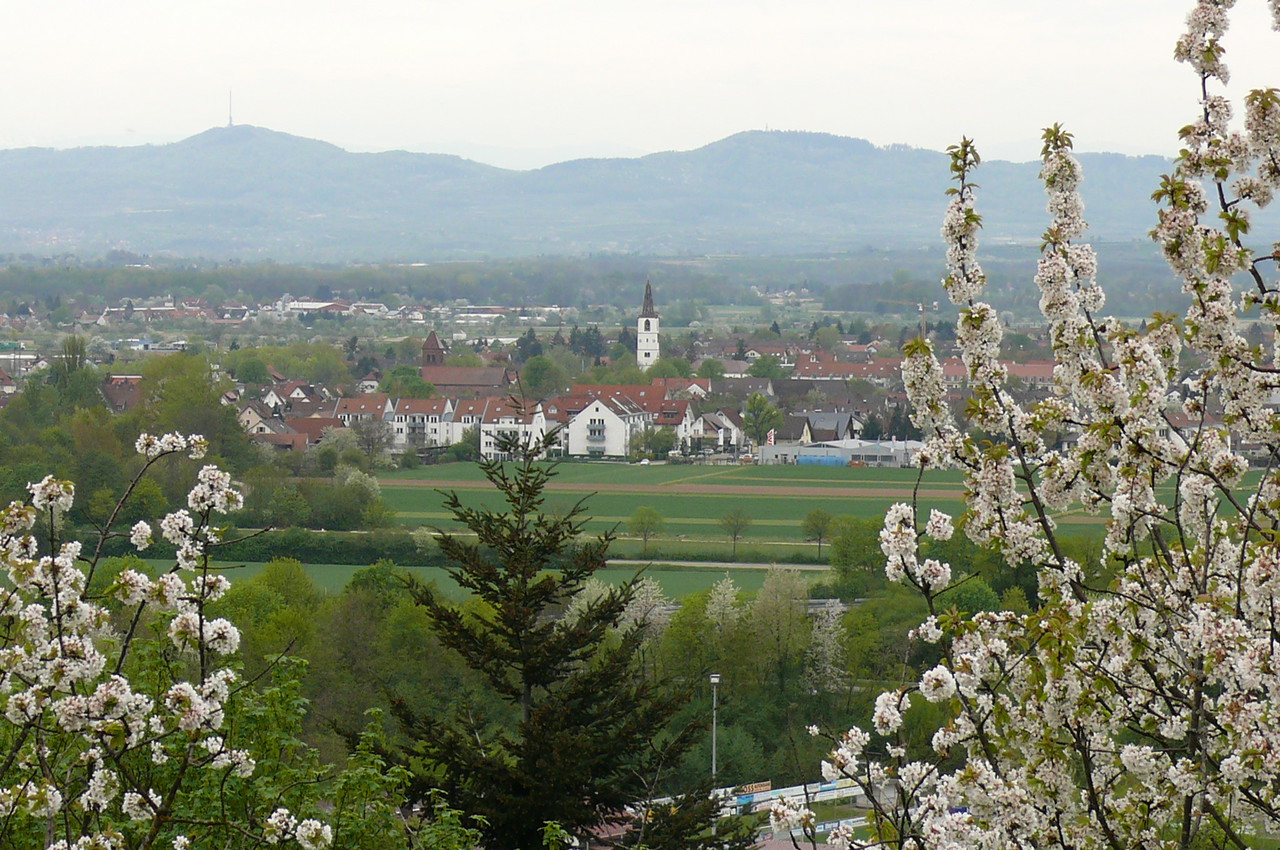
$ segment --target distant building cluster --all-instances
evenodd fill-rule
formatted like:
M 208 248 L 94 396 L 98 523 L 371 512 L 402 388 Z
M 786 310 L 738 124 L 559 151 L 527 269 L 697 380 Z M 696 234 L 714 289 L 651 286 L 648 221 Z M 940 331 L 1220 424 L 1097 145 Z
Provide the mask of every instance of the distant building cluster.
M 909 466 L 917 450 L 900 376 L 900 343 L 869 334 L 811 328 L 808 336 L 774 327 L 770 333 L 719 334 L 692 328 L 679 346 L 679 356 L 707 377 L 672 377 L 669 368 L 645 383 L 597 384 L 580 381 L 536 397 L 525 397 L 511 353 L 523 342 L 538 343 L 532 326 L 560 321 L 560 307 L 522 308 L 465 304 L 389 308 L 381 302 L 282 297 L 267 305 L 226 303 L 214 308 L 199 299 L 161 299 L 159 303 L 126 303 L 80 317 L 77 323 L 101 328 L 130 323 L 165 328 L 182 321 L 234 325 L 250 321 L 280 322 L 323 316 L 363 316 L 453 329 L 448 342 L 432 329 L 423 341 L 416 375 L 436 392 L 428 399 L 378 392 L 383 375 L 375 369 L 359 380 L 337 386 L 320 386 L 268 368 L 270 380 L 250 398 L 243 383 L 223 399 L 237 408 L 240 424 L 253 439 L 281 450 L 305 451 L 317 445 L 328 430 L 358 427 L 386 429 L 385 450 L 399 454 L 414 452 L 425 458 L 469 440 L 480 455 L 497 458 L 510 438 L 538 440 L 554 429 L 557 435 L 553 451 L 567 457 L 620 459 L 669 450 L 673 457 L 798 464 Z M 106 359 L 119 358 L 100 388 L 110 410 L 126 411 L 140 402 L 142 376 L 128 370 L 127 359 L 183 351 L 189 346 L 184 337 L 159 334 L 114 340 Z M 1017 328 L 1023 349 L 1001 361 L 1011 378 L 1011 391 L 1027 402 L 1053 394 L 1054 369 L 1041 328 Z M 624 327 L 637 367 L 646 374 L 662 361 L 673 338 L 664 334 L 652 287 L 647 281 L 633 330 Z M 58 358 L 57 352 L 40 352 L 31 340 L 0 341 L 0 407 L 4 406 L 30 374 L 38 374 Z M 950 403 L 963 416 L 968 372 L 941 326 L 932 333 Z M 458 329 L 499 317 L 530 323 L 527 335 L 478 340 Z M 751 426 L 747 401 L 758 395 L 779 415 L 763 435 Z M 1180 431 L 1179 398 L 1172 395 L 1165 430 Z M 588 327 L 596 352 L 620 344 Z M 450 346 L 465 342 L 472 365 L 457 365 Z M 1080 436 L 1069 430 L 1051 436 L 1065 446 Z M 1253 447 L 1236 442 L 1246 455 Z

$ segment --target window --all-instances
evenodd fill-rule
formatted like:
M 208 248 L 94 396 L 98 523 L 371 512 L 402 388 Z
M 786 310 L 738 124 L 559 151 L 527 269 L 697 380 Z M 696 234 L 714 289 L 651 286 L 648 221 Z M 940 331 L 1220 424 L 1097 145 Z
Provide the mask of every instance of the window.
M 648 333 L 651 329 L 651 321 L 648 319 L 644 319 L 644 331 Z

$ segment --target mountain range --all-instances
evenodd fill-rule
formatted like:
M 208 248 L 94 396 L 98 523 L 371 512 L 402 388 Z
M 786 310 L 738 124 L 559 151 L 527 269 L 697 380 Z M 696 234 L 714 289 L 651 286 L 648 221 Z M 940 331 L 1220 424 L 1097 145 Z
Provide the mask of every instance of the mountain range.
M 352 153 L 330 144 L 253 126 L 227 126 L 168 145 L 0 150 L 0 253 L 95 256 L 117 248 L 140 254 L 294 262 L 398 262 L 487 257 L 610 252 L 661 255 L 834 253 L 936 246 L 949 178 L 947 154 L 904 146 L 876 147 L 865 140 L 808 132 L 748 131 L 693 150 L 627 158 L 573 160 L 526 172 L 503 169 L 448 155 L 402 152 Z M 1080 154 L 1086 176 L 1082 189 L 1094 240 L 1143 240 L 1157 218 L 1150 194 L 1172 163 L 1164 157 Z M 1044 196 L 1037 178 L 1038 163 L 984 162 L 976 174 L 987 242 L 1035 243 L 1045 226 Z

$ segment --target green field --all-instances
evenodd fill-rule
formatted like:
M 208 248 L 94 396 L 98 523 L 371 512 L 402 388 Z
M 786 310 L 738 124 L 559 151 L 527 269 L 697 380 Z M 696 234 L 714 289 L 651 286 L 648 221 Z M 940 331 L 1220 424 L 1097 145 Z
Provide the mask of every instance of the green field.
M 753 519 L 742 543 L 763 545 L 780 544 L 793 551 L 817 547 L 805 542 L 800 523 L 810 511 L 821 508 L 836 516 L 878 519 L 893 502 L 909 500 L 918 473 L 910 469 L 775 466 L 644 466 L 615 463 L 561 463 L 545 502 L 547 511 L 566 511 L 581 499 L 591 520 L 587 530 L 597 532 L 620 526 L 624 532 L 627 520 L 641 505 L 655 509 L 665 518 L 665 529 L 658 541 L 701 542 L 725 541 L 718 519 L 737 508 Z M 382 479 L 384 497 L 405 525 L 454 528 L 439 490 L 457 489 L 465 504 L 492 509 L 501 507 L 497 491 L 485 486 L 477 465 L 452 464 L 386 475 Z M 959 472 L 930 473 L 921 484 L 923 509 L 938 508 L 954 515 L 963 510 L 963 489 Z
M 674 465 L 658 464 L 646 466 L 617 462 L 580 462 L 568 461 L 558 465 L 555 481 L 573 484 L 610 483 L 624 482 L 631 485 L 700 483 L 745 484 L 760 484 L 764 486 L 799 484 L 807 486 L 892 485 L 911 486 L 916 481 L 917 471 L 913 469 L 889 468 L 764 465 Z M 478 465 L 470 463 L 452 463 L 386 473 L 379 479 L 391 481 L 484 481 Z M 928 471 L 924 486 L 962 489 L 961 474 L 957 471 Z
M 718 568 L 679 567 L 652 565 L 644 572 L 657 580 L 668 597 L 676 599 L 707 589 L 727 575 L 725 570 Z M 333 564 L 307 564 L 304 569 L 322 590 L 331 594 L 340 593 L 360 566 Z M 465 595 L 444 569 L 429 567 L 406 567 L 406 571 L 427 582 L 434 581 L 439 589 L 450 597 L 460 599 Z M 763 583 L 766 573 L 764 569 L 739 569 L 732 572 L 734 580 L 740 588 L 750 592 L 758 591 Z M 257 563 L 242 564 L 220 563 L 216 565 L 226 570 L 225 575 L 234 582 L 249 579 L 261 572 L 263 564 Z M 595 574 L 602 580 L 611 584 L 619 584 L 636 574 L 633 567 L 608 567 Z M 151 564 L 159 570 L 172 567 L 172 561 L 150 560 Z M 814 572 L 813 577 L 822 576 L 822 572 Z

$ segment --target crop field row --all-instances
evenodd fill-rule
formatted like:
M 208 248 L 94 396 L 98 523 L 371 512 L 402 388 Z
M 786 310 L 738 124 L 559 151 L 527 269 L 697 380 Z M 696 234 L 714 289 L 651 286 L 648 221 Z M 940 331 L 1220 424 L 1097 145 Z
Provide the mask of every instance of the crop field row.
M 917 487 L 922 510 L 935 508 L 956 516 L 963 511 L 964 486 L 959 471 L 930 471 L 918 482 L 915 469 L 779 466 L 636 465 L 632 464 L 564 462 L 548 487 L 545 505 L 548 511 L 567 511 L 581 499 L 591 520 L 586 528 L 594 532 L 624 526 L 639 506 L 653 508 L 664 517 L 664 536 L 715 537 L 719 518 L 738 508 L 753 520 L 743 539 L 803 542 L 800 525 L 807 514 L 818 507 L 834 515 L 877 520 L 894 502 L 909 501 Z M 501 501 L 475 464 L 457 463 L 392 473 L 380 478 L 384 496 L 404 525 L 454 528 L 440 491 L 455 491 L 466 505 L 499 510 Z M 1104 521 L 1100 516 L 1076 510 L 1055 515 L 1063 525 L 1098 525 Z M 1156 498 L 1170 506 L 1175 495 L 1172 485 L 1157 486 Z M 1240 488 L 1247 491 L 1256 486 L 1260 473 L 1250 471 Z
M 891 501 L 873 495 L 820 498 L 815 497 L 723 494 L 671 495 L 643 493 L 571 493 L 553 492 L 545 501 L 544 510 L 554 513 L 568 512 L 580 499 L 589 518 L 588 530 L 597 531 L 621 525 L 625 531 L 626 522 L 639 507 L 650 507 L 663 516 L 665 534 L 720 535 L 719 519 L 735 509 L 740 509 L 753 521 L 745 536 L 764 539 L 802 540 L 801 522 L 810 511 L 821 508 L 836 516 L 846 515 L 867 519 L 881 517 Z M 444 505 L 444 497 L 432 490 L 394 490 L 389 488 L 383 491 L 387 503 L 396 511 L 402 523 L 411 526 L 453 527 L 453 522 Z M 499 510 L 502 504 L 498 494 L 491 491 L 459 490 L 459 496 L 467 506 Z M 964 508 L 960 500 L 929 499 L 924 502 L 926 508 L 936 508 L 955 514 Z
M 557 466 L 554 481 L 560 484 L 624 484 L 633 486 L 698 484 L 743 485 L 770 487 L 809 486 L 911 486 L 916 482 L 917 470 L 896 468 L 740 465 L 653 465 L 601 462 L 564 462 Z M 388 473 L 381 477 L 384 483 L 419 482 L 432 486 L 444 482 L 485 480 L 478 466 L 470 463 L 454 463 Z M 958 491 L 962 489 L 961 473 L 953 471 L 929 471 L 924 485 L 931 488 L 952 487 Z
M 862 469 L 780 466 L 760 467 L 652 466 L 600 463 L 564 463 L 546 492 L 545 510 L 564 513 L 581 501 L 589 518 L 587 530 L 595 532 L 616 528 L 625 533 L 627 520 L 642 506 L 656 510 L 664 519 L 662 538 L 723 539 L 719 518 L 739 509 L 753 521 L 743 536 L 745 541 L 772 541 L 805 545 L 801 522 L 813 510 L 822 509 L 833 515 L 876 520 L 894 502 L 910 499 L 917 473 L 908 469 Z M 440 491 L 455 491 L 466 505 L 498 511 L 502 504 L 499 494 L 484 481 L 476 465 L 454 464 L 383 477 L 383 496 L 404 525 L 455 528 Z M 956 514 L 963 510 L 962 487 L 958 474 L 931 475 L 921 487 L 921 506 Z
M 727 571 L 722 567 L 665 566 L 657 563 L 645 568 L 644 574 L 655 577 L 668 597 L 676 599 L 707 589 L 725 577 Z M 326 593 L 337 594 L 348 584 L 353 574 L 363 567 L 341 564 L 305 564 L 304 568 L 315 583 Z M 406 567 L 407 571 L 425 582 L 434 582 L 440 591 L 453 598 L 462 599 L 465 594 L 442 567 Z M 738 586 L 749 592 L 757 591 L 763 583 L 766 573 L 765 569 L 749 568 L 734 568 L 731 573 Z M 226 570 L 225 575 L 233 582 L 244 581 L 260 573 L 263 567 L 261 563 L 242 564 L 218 564 Z M 620 584 L 635 575 L 636 568 L 632 566 L 615 566 L 600 570 L 596 575 L 603 581 L 610 584 Z M 159 569 L 172 567 L 172 562 L 154 560 L 149 562 Z

